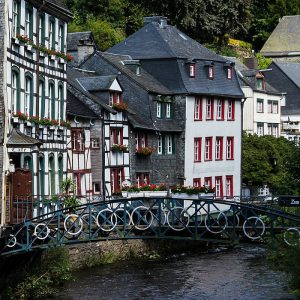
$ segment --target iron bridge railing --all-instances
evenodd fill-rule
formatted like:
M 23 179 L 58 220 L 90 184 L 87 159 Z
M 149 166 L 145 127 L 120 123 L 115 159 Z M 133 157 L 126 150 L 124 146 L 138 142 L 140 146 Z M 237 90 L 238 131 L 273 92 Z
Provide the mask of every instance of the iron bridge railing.
M 67 244 L 93 241 L 127 239 L 175 239 L 213 241 L 234 243 L 240 241 L 265 241 L 270 238 L 282 238 L 286 244 L 293 246 L 300 242 L 300 216 L 286 213 L 266 206 L 261 206 L 229 200 L 219 200 L 211 198 L 195 199 L 180 199 L 164 197 L 154 198 L 120 199 L 111 201 L 87 203 L 76 207 L 58 209 L 33 217 L 13 226 L 12 230 L 0 246 L 0 252 L 2 256 Z

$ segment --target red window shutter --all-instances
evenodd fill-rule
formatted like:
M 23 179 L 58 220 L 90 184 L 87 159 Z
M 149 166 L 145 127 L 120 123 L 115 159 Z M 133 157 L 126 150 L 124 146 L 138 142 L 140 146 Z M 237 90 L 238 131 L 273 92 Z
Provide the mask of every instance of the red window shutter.
M 122 146 L 123 142 L 123 128 L 120 128 L 120 143 Z
M 209 140 L 209 160 L 212 160 L 212 137 L 210 137 Z
M 236 101 L 232 100 L 232 120 L 236 119 L 235 118 L 235 102 Z
M 214 117 L 214 102 L 215 100 L 212 96 L 211 101 L 211 118 L 213 121 Z
M 220 160 L 224 159 L 223 158 L 223 137 L 220 137 Z
M 221 119 L 224 120 L 225 108 L 225 101 L 226 100 L 222 99 L 222 106 Z

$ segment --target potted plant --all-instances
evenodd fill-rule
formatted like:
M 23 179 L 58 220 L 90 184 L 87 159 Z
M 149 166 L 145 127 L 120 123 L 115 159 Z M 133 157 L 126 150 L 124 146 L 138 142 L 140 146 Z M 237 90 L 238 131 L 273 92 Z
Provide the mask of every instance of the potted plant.
M 176 186 L 171 188 L 172 196 L 172 197 L 182 199 L 197 199 L 202 196 L 203 197 L 212 197 L 213 195 L 213 189 L 204 186 L 200 187 L 188 186 L 178 185 Z
M 124 111 L 125 111 L 129 108 L 128 107 L 127 103 L 123 102 L 119 102 L 121 103 L 113 103 L 112 108 L 119 112 Z
M 111 147 L 111 151 L 114 152 L 124 152 L 128 151 L 128 149 L 126 145 L 118 144 L 113 144 Z
M 164 185 L 145 184 L 140 186 L 136 185 L 131 186 L 122 188 L 122 196 L 125 197 L 129 198 L 146 197 L 166 197 L 167 195 L 167 187 L 168 186 Z
M 155 149 L 154 147 L 150 147 L 146 146 L 147 147 L 141 147 L 137 149 L 136 148 L 136 153 L 138 156 L 142 156 L 146 157 L 152 154 L 153 152 L 154 154 Z

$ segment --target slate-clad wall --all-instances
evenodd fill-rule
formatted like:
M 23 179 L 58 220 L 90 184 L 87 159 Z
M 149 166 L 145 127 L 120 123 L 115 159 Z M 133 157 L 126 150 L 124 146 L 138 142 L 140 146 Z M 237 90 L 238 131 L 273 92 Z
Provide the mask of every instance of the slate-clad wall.
M 147 158 L 137 158 L 135 152 L 135 131 L 131 126 L 129 133 L 130 168 L 130 170 L 132 183 L 136 183 L 136 172 L 146 173 L 150 172 L 150 178 L 152 183 L 166 183 L 173 185 L 180 182 L 177 178 L 184 175 L 184 133 L 177 133 L 175 140 L 176 146 L 174 155 L 158 155 L 154 153 Z M 147 91 L 139 85 L 138 85 L 123 74 L 119 74 L 119 70 L 107 62 L 96 55 L 85 62 L 82 68 L 96 71 L 98 75 L 117 75 L 124 92 L 123 93 L 123 101 L 129 103 L 129 107 L 131 107 L 145 123 L 152 127 L 156 116 L 156 102 L 152 100 Z M 174 113 L 174 119 L 179 121 L 183 129 L 185 118 L 185 99 L 180 97 L 176 102 Z M 148 131 L 148 145 L 157 148 L 158 136 L 154 131 Z M 167 174 L 169 178 L 166 179 Z
M 6 34 L 5 25 L 6 24 L 5 17 L 5 0 L 0 0 L 0 67 L 0 122 L 0 187 L 1 195 L 0 193 L 1 198 L 0 199 L 3 199 L 3 191 L 2 187 L 3 177 L 3 149 L 4 127 L 4 115 L 5 111 L 4 106 L 4 97 L 6 89 L 5 88 L 6 85 L 4 81 L 4 75 L 6 71 L 5 67 L 5 32 Z M 0 214 L 1 221 L 1 225 L 3 221 L 2 218 L 2 214 Z M 2 205 L 3 205 L 2 201 L 0 206 L 1 212 L 2 210 Z

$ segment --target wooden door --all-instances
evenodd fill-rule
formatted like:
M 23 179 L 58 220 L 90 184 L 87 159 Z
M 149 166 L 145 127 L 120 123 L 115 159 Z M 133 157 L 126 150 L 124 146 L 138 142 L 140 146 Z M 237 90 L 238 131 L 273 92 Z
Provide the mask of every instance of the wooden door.
M 24 169 L 17 169 L 12 175 L 12 180 L 11 184 L 12 192 L 11 190 L 12 200 L 12 214 L 11 219 L 12 223 L 19 223 L 25 220 L 23 219 L 28 219 L 32 218 L 32 174 L 30 170 Z

